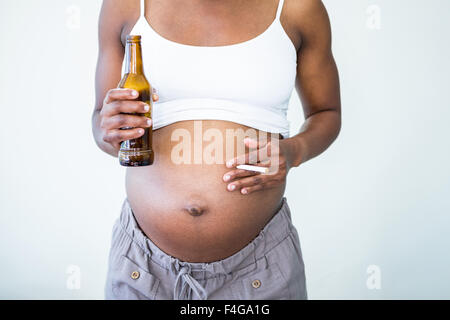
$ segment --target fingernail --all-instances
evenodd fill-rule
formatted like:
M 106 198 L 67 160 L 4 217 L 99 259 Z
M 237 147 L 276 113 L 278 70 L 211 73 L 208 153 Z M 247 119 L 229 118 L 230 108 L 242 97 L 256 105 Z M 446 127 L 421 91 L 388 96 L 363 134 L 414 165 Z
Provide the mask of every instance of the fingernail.
M 233 161 L 228 161 L 227 163 L 227 167 L 231 167 L 233 165 Z
M 229 175 L 225 175 L 224 178 L 225 182 L 226 181 L 230 180 L 230 176 Z
M 144 133 L 144 129 L 139 129 L 138 132 L 139 134 L 143 134 Z
M 151 119 L 148 119 L 147 121 L 147 125 L 150 126 L 151 126 L 152 122 Z
M 138 92 L 134 90 L 133 89 L 132 94 L 133 96 L 137 96 L 138 94 Z
M 229 185 L 228 189 L 231 191 L 235 190 L 236 186 L 234 185 Z
M 248 190 L 247 189 L 243 189 L 241 190 L 242 194 L 247 194 L 248 192 Z
M 150 107 L 147 103 L 144 107 L 144 109 L 147 113 L 150 109 Z

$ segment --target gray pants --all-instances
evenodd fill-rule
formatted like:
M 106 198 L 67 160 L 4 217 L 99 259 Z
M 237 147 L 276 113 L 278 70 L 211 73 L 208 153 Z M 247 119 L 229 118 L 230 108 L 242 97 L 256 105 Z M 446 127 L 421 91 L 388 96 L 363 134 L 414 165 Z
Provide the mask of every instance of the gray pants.
M 114 224 L 105 292 L 106 299 L 181 299 L 185 300 L 194 299 L 250 300 L 263 299 L 307 299 L 305 272 L 298 234 L 291 220 L 291 214 L 285 197 L 282 206 L 255 239 L 238 252 L 223 260 L 207 263 L 194 263 L 184 262 L 163 252 L 139 228 L 127 199 L 124 201 L 120 218 Z

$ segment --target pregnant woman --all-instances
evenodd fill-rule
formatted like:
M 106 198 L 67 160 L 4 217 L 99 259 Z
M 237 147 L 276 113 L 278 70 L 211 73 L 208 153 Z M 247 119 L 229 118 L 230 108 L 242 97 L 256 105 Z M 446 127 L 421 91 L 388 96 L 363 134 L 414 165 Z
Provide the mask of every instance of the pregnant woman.
M 126 168 L 126 196 L 121 214 L 114 227 L 105 292 L 107 299 L 307 299 L 304 265 L 297 231 L 291 221 L 291 213 L 284 193 L 289 170 L 322 153 L 336 138 L 340 130 L 340 98 L 338 73 L 331 49 L 331 30 L 326 10 L 320 0 L 191 0 L 104 0 L 99 20 L 99 54 L 96 77 L 96 105 L 93 115 L 93 133 L 99 148 L 117 158 L 121 141 L 141 137 L 143 128 L 153 126 L 154 165 Z M 120 80 L 126 39 L 129 34 L 142 36 L 144 71 L 155 90 L 152 122 L 148 122 L 144 115 L 147 105 L 138 101 L 132 90 L 116 89 Z M 301 98 L 305 121 L 299 133 L 290 136 L 286 112 L 294 86 Z M 267 174 L 239 169 L 237 165 L 242 163 L 271 168 Z M 206 161 L 208 154 L 213 154 L 215 161 Z

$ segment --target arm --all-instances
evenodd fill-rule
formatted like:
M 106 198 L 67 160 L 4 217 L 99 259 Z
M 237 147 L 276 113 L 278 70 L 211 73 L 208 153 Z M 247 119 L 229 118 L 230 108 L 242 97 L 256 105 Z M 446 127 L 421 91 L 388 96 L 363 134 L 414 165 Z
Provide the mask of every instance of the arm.
M 289 139 L 290 161 L 292 166 L 297 166 L 311 159 L 325 151 L 338 136 L 341 126 L 341 110 L 339 77 L 338 72 L 331 49 L 331 29 L 327 12 L 321 1 L 313 0 L 304 1 L 304 8 L 300 9 L 303 13 L 299 19 L 298 27 L 301 33 L 302 43 L 298 53 L 298 64 L 296 84 L 296 88 L 301 100 L 305 117 L 305 121 L 299 133 Z
M 228 191 L 240 190 L 243 195 L 266 189 L 279 186 L 285 182 L 290 168 L 295 167 L 324 152 L 338 136 L 341 125 L 341 113 L 339 80 L 337 68 L 331 51 L 331 32 L 330 24 L 326 10 L 320 0 L 302 0 L 292 4 L 292 16 L 302 40 L 298 55 L 296 87 L 303 105 L 305 120 L 298 135 L 285 139 L 279 140 L 279 146 L 274 145 L 270 142 L 260 145 L 258 141 L 245 140 L 245 144 L 253 151 L 227 162 L 227 168 L 233 168 L 238 164 L 247 163 L 249 158 L 259 159 L 258 166 L 273 166 L 272 159 L 278 159 L 272 174 L 264 175 L 246 172 L 243 170 L 235 169 L 226 173 L 223 178 L 228 184 Z M 238 177 L 239 180 L 231 181 Z

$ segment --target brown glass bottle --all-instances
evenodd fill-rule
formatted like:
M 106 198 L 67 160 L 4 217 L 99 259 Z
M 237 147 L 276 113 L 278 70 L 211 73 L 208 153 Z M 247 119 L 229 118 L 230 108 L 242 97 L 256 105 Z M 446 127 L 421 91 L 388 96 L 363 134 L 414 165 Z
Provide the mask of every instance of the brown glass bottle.
M 150 110 L 145 114 L 139 114 L 151 118 L 153 109 L 152 92 L 152 88 L 144 74 L 142 57 L 141 36 L 133 35 L 128 35 L 126 42 L 126 64 L 123 77 L 119 84 L 119 88 L 133 89 L 139 92 L 139 96 L 136 100 L 145 102 L 150 106 Z M 119 154 L 119 161 L 122 166 L 134 167 L 151 165 L 154 160 L 154 154 L 152 148 L 152 127 L 148 128 L 144 128 L 145 132 L 144 135 L 138 138 L 122 142 Z

